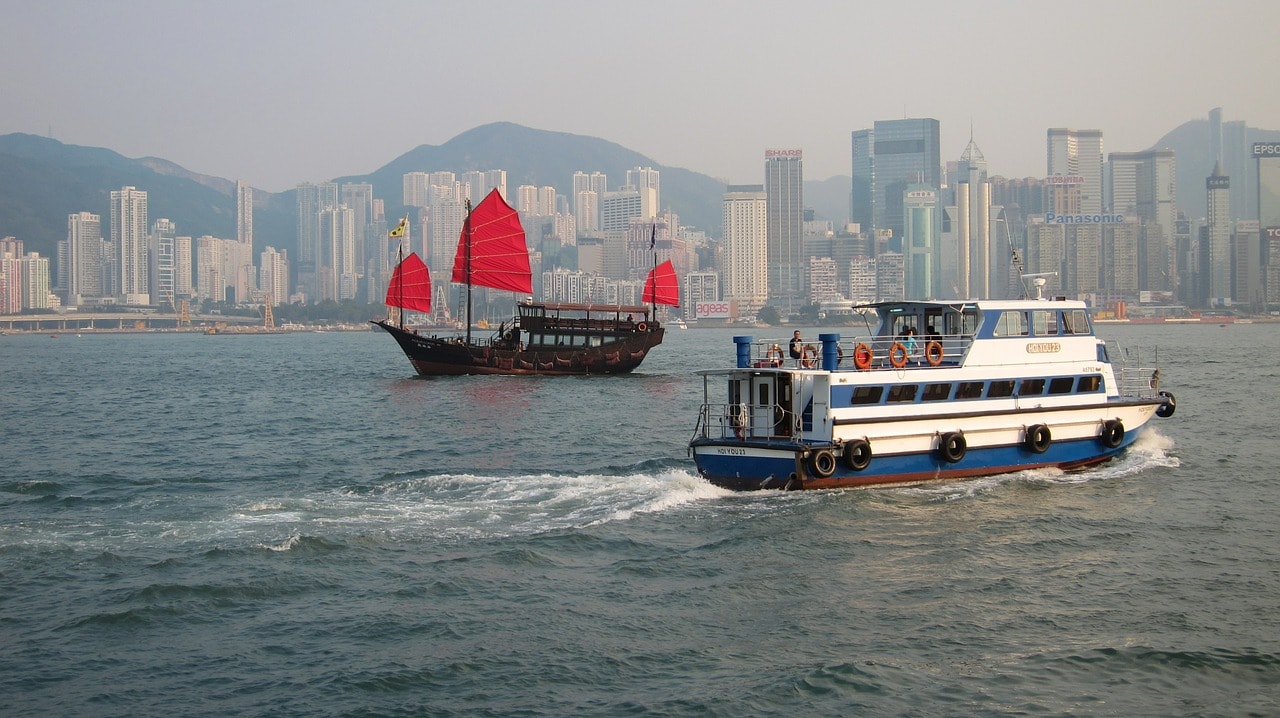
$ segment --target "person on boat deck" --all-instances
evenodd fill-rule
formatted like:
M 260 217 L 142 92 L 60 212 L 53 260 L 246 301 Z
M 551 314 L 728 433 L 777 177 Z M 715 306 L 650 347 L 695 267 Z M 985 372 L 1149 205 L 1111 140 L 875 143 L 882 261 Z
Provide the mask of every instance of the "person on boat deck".
M 903 344 L 906 350 L 908 360 L 918 360 L 919 354 L 919 344 L 916 338 L 914 328 L 908 326 L 904 331 Z
M 789 356 L 798 363 L 801 358 L 802 354 L 803 341 L 799 330 L 795 330 L 789 344 Z
M 768 366 L 779 367 L 782 365 L 782 351 L 780 345 L 775 342 L 766 353 L 766 362 Z

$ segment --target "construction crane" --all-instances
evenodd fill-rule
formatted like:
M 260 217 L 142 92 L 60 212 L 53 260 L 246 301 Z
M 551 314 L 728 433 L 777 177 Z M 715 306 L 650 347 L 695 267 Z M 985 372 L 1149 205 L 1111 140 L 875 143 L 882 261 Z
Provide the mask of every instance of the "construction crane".
M 264 322 L 264 327 L 270 329 L 275 328 L 276 326 L 273 313 L 271 299 L 269 294 L 265 292 L 260 292 L 253 295 L 254 299 L 261 302 L 262 306 Z

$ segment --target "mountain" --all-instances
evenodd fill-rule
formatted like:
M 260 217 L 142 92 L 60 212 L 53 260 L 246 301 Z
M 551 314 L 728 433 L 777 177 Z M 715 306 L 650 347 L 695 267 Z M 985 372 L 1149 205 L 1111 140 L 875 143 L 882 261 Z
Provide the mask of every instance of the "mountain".
M 1208 119 L 1198 119 L 1185 122 L 1165 135 L 1149 149 L 1174 149 L 1176 156 L 1177 188 L 1177 201 L 1178 210 L 1193 220 L 1207 216 L 1207 192 L 1204 181 L 1212 173 L 1216 157 L 1210 138 L 1210 127 Z M 1246 127 L 1245 140 L 1250 146 L 1255 142 L 1280 142 L 1280 131 L 1268 130 Z M 1256 207 L 1247 212 L 1241 208 L 1231 207 L 1233 214 L 1254 214 Z M 1246 162 L 1252 166 L 1252 159 L 1247 156 Z M 1242 178 L 1232 178 L 1233 184 Z
M 612 188 L 624 183 L 627 170 L 639 167 L 652 167 L 660 171 L 662 209 L 670 208 L 679 215 L 682 223 L 716 234 L 721 223 L 721 200 L 724 190 L 724 182 L 685 169 L 662 166 L 645 156 L 605 140 L 566 133 L 532 129 L 511 123 L 501 122 L 481 126 L 465 132 L 438 146 L 421 145 L 398 157 L 369 175 L 337 178 L 337 182 L 363 181 L 373 184 L 375 196 L 385 198 L 389 216 L 402 197 L 403 175 L 409 172 L 452 171 L 458 173 L 475 170 L 505 169 L 509 194 L 521 185 L 553 186 L 559 195 L 572 198 L 572 175 L 577 171 L 606 173 Z

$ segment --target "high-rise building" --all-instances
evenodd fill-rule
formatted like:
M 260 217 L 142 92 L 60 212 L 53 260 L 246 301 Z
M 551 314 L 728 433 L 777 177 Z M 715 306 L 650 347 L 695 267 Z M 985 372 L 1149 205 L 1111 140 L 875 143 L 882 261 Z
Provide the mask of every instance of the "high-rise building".
M 1207 202 L 1207 218 L 1206 222 L 1207 246 L 1208 302 L 1210 306 L 1222 306 L 1230 304 L 1233 294 L 1231 283 L 1231 239 L 1233 224 L 1230 213 L 1230 179 L 1222 173 L 1221 162 L 1215 164 L 1213 172 L 1206 180 Z
M 904 232 L 903 199 L 907 185 L 921 184 L 937 189 L 942 187 L 942 171 L 939 122 L 931 117 L 875 121 L 872 130 L 855 131 L 852 136 L 852 156 L 851 221 L 860 223 L 869 236 L 875 236 L 879 230 L 891 230 L 894 238 L 900 238 Z
M 1140 152 L 1114 152 L 1109 154 L 1107 166 L 1109 193 L 1106 205 L 1111 214 L 1138 217 L 1142 227 L 1139 252 L 1144 261 L 1139 270 L 1140 290 L 1172 291 L 1176 286 L 1179 273 L 1174 237 L 1177 217 L 1176 196 L 1176 158 L 1173 150 L 1149 150 Z
M 190 298 L 194 296 L 193 285 L 193 269 L 192 238 L 188 236 L 179 236 L 174 238 L 174 291 L 178 298 Z
M 111 239 L 118 253 L 119 263 L 119 292 L 126 304 L 146 305 L 151 303 L 147 254 L 148 242 L 148 192 L 139 190 L 131 185 L 110 193 L 111 207 Z
M 940 276 L 937 270 L 940 257 L 939 244 L 939 219 L 938 190 L 924 185 L 909 185 L 904 200 L 904 233 L 902 239 L 902 246 L 904 258 L 904 271 L 905 293 L 907 299 L 930 300 L 938 298 Z
M 1209 111 L 1210 138 L 1214 158 L 1221 161 L 1225 175 L 1232 178 L 1230 192 L 1230 204 L 1237 219 L 1256 219 L 1258 188 L 1249 153 L 1248 129 L 1244 121 L 1224 121 L 1221 107 Z
M 768 302 L 767 243 L 767 222 L 768 200 L 763 185 L 729 185 L 723 197 L 724 265 L 721 269 L 724 298 L 739 302 L 739 313 L 752 316 Z
M 288 266 L 287 251 L 281 251 L 277 252 L 273 247 L 267 246 L 260 256 L 260 262 L 258 286 L 272 306 L 279 306 L 288 302 L 289 293 Z
M 50 298 L 50 275 L 49 258 L 40 256 L 37 252 L 29 252 L 20 259 L 21 307 L 25 309 L 51 309 Z
M 237 241 L 252 246 L 253 242 L 253 211 L 254 207 L 253 190 L 244 180 L 237 180 L 235 185 L 236 199 L 237 233 Z
M 1099 214 L 1102 209 L 1103 175 L 1103 136 L 1101 130 L 1083 130 L 1064 128 L 1050 128 L 1047 132 L 1047 176 L 1081 177 L 1078 214 Z
M 955 203 L 958 213 L 958 225 L 956 229 L 958 239 L 957 276 L 960 282 L 960 298 L 993 298 L 991 283 L 993 269 L 999 264 L 991 238 L 991 194 L 987 176 L 987 164 L 984 156 L 971 138 L 961 157 L 958 167 L 958 179 L 955 190 Z M 1000 252 L 1001 258 L 1008 255 Z
M 67 305 L 79 305 L 87 297 L 101 297 L 104 293 L 104 246 L 99 215 L 85 212 L 68 215 L 66 248 L 64 256 L 66 263 L 63 288 Z
M 1257 217 L 1259 221 L 1262 258 L 1266 268 L 1263 289 L 1266 303 L 1270 306 L 1280 301 L 1280 143 L 1254 142 L 1251 147 L 1251 153 L 1255 166 L 1251 169 L 1256 178 L 1257 198 Z
M 153 301 L 162 308 L 176 311 L 175 253 L 176 224 L 167 218 L 158 218 L 153 222 L 149 238 L 149 270 L 153 288 Z
M 803 154 L 801 149 L 770 149 L 765 151 L 765 189 L 767 200 L 767 256 L 768 290 L 770 301 L 798 308 L 809 303 L 805 279 L 806 267 L 803 243 L 804 206 L 803 201 Z

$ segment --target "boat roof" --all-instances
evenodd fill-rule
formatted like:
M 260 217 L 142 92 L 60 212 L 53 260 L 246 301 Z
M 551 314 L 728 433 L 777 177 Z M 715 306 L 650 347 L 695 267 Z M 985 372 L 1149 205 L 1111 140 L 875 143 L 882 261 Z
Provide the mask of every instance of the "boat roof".
M 856 312 L 861 311 L 891 312 L 895 309 L 918 308 L 940 308 L 958 311 L 968 308 L 975 308 L 983 311 L 1049 309 L 1053 308 L 1082 309 L 1088 307 L 1082 300 L 1071 300 L 1061 297 L 1036 299 L 967 299 L 945 300 L 892 300 L 856 305 L 851 308 Z

